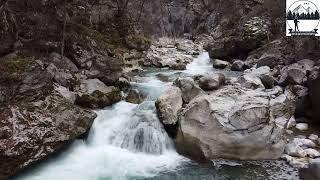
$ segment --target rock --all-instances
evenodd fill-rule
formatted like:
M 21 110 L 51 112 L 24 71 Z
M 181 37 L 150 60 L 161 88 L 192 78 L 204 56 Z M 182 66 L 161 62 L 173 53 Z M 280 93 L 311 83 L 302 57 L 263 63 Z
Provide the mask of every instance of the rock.
M 5 176 L 9 176 L 15 174 L 25 168 L 35 164 L 40 161 L 47 159 L 53 154 L 61 150 L 67 145 L 72 143 L 75 139 L 84 135 L 90 128 L 96 116 L 94 112 L 83 109 L 70 103 L 64 98 L 55 93 L 42 100 L 37 100 L 33 102 L 21 102 L 17 104 L 2 108 L 0 111 L 0 148 L 1 146 L 0 154 L 2 161 L 1 163 L 0 174 Z
M 139 90 L 135 89 L 130 89 L 127 98 L 126 96 L 126 101 L 133 104 L 140 104 L 144 101 L 145 97 L 146 96 L 142 94 Z
M 63 57 L 59 54 L 54 52 L 50 54 L 49 62 L 53 63 L 58 69 L 69 70 L 69 71 L 74 73 L 79 71 L 78 67 L 69 59 L 68 58 L 63 56 Z
M 152 45 L 150 49 L 148 50 L 144 64 L 146 66 L 153 66 L 161 68 L 166 67 L 168 67 L 172 69 L 180 70 L 184 70 L 186 65 L 190 63 L 193 59 L 191 55 L 186 54 L 186 52 L 182 51 L 178 51 L 174 46 L 173 48 L 167 47 L 167 46 L 166 42 L 164 45 L 160 45 L 156 46 L 157 45 Z M 194 44 L 191 45 L 194 46 Z
M 180 114 L 180 126 L 177 137 L 176 142 L 178 152 L 194 159 L 212 159 L 221 158 L 247 160 L 268 159 L 278 159 L 284 151 L 285 143 L 283 137 L 284 130 L 280 127 L 276 126 L 272 119 L 281 116 L 291 118 L 294 112 L 294 103 L 290 96 L 279 97 L 277 91 L 268 93 L 261 90 L 252 90 L 237 86 L 226 86 L 216 91 L 214 91 L 209 95 L 198 96 L 190 102 Z M 275 103 L 270 103 L 269 98 L 273 99 L 272 96 L 277 99 Z
M 316 142 L 318 140 L 319 136 L 314 134 L 311 134 L 308 138 L 311 140 Z
M 300 130 L 301 131 L 305 131 L 309 129 L 307 128 L 309 128 L 307 123 L 300 123 L 296 124 L 296 129 Z
M 292 128 L 296 126 L 296 122 L 294 116 L 290 118 L 288 122 L 287 118 L 283 117 L 278 117 L 280 118 L 275 119 L 276 124 L 284 128 L 285 127 L 288 129 Z
M 306 112 L 309 108 L 310 110 L 309 101 L 309 97 L 308 88 L 300 85 L 296 85 L 292 86 L 290 86 L 286 87 L 291 89 L 290 90 L 294 93 L 297 98 L 296 99 L 296 108 L 295 115 L 298 117 L 302 117 L 307 115 Z
M 319 180 L 320 178 L 320 159 L 314 159 L 316 160 L 311 160 L 311 163 L 308 165 L 309 166 L 301 169 L 299 169 L 299 177 L 303 180 Z
M 263 74 L 265 75 L 261 75 L 260 78 L 260 79 L 262 83 L 266 89 L 273 89 L 275 81 L 273 77 L 269 75 Z
M 270 67 L 272 69 L 277 65 L 279 64 L 282 58 L 281 59 L 281 55 L 280 53 L 274 54 L 264 53 L 266 54 L 263 54 L 260 58 L 257 63 L 257 68 L 261 67 L 266 66 Z
M 225 78 L 224 74 L 220 73 L 216 73 L 218 74 L 208 75 L 204 76 L 199 79 L 199 84 L 200 88 L 206 91 L 210 91 L 218 89 L 219 87 L 225 83 Z
M 308 139 L 298 138 L 294 138 L 293 140 L 293 144 L 294 143 L 301 147 L 314 148 L 316 147 L 316 145 L 312 140 Z
M 114 87 L 109 87 L 109 92 L 102 92 L 98 90 L 96 90 L 93 92 L 89 94 L 85 94 L 77 95 L 76 99 L 75 104 L 79 105 L 83 107 L 95 109 L 99 108 L 103 108 L 107 106 L 109 106 L 115 103 L 120 101 L 122 97 L 121 95 L 121 91 L 118 88 Z
M 116 87 L 120 88 L 122 90 L 128 90 L 131 86 L 130 82 L 128 81 L 129 80 L 123 77 L 120 77 L 117 82 L 116 85 Z
M 59 85 L 55 85 L 55 91 L 56 91 L 69 102 L 73 104 L 75 102 L 76 98 L 76 94 L 65 87 Z
M 223 61 L 218 59 L 214 59 L 213 62 L 213 67 L 219 69 L 223 69 L 229 66 L 230 65 L 229 62 Z
M 186 70 L 186 64 L 181 63 L 177 63 L 173 65 L 169 68 L 171 69 L 176 70 Z
M 234 61 L 231 67 L 231 70 L 234 71 L 242 71 L 244 68 L 244 62 L 240 60 L 235 60 L 237 61 Z
M 195 84 L 194 80 L 191 78 L 179 78 L 175 80 L 174 85 L 180 88 L 182 93 L 183 102 L 187 104 L 188 103 L 193 99 L 198 96 L 200 95 L 204 95 L 205 93 L 199 86 Z
M 306 149 L 304 150 L 308 157 L 313 158 L 320 157 L 320 154 L 317 150 L 309 148 L 310 149 Z
M 156 106 L 158 114 L 158 116 L 160 120 L 164 126 L 166 130 L 171 137 L 176 137 L 178 117 L 178 114 L 182 107 L 183 103 L 181 90 L 177 87 L 172 87 L 161 95 L 156 102 Z
M 239 83 L 244 87 L 248 88 L 249 89 L 265 88 L 260 77 L 265 76 L 267 76 L 270 72 L 270 68 L 265 66 L 257 69 L 246 70 L 243 75 L 238 78 L 237 81 Z M 265 82 L 267 86 L 272 84 L 267 84 L 271 82 Z M 263 80 L 267 81 L 268 76 Z
M 302 66 L 302 68 L 306 70 L 307 71 L 311 72 L 312 71 L 314 66 L 315 66 L 315 62 L 309 59 L 304 59 L 297 62 L 297 63 Z
M 89 108 L 94 108 L 92 109 L 99 108 L 103 108 L 107 106 L 111 105 L 121 100 L 122 97 L 120 89 L 117 88 L 112 86 L 108 87 L 104 83 L 97 79 L 89 79 L 87 80 L 82 80 L 81 82 L 80 89 L 75 102 L 78 105 Z
M 287 144 L 285 148 L 285 153 L 291 156 L 302 158 L 302 157 L 306 157 L 307 153 L 297 144 L 293 142 L 288 144 Z
M 279 82 L 279 84 L 284 86 L 289 85 L 301 85 L 306 77 L 307 74 L 306 71 L 303 66 L 299 65 L 300 64 L 296 63 L 288 66 L 286 66 L 281 70 L 281 74 Z
M 104 83 L 109 86 L 111 86 L 115 85 L 123 73 L 124 61 L 120 59 L 112 57 L 102 56 L 97 56 L 92 60 L 92 64 L 88 70 L 89 71 L 85 71 L 85 75 L 87 75 L 89 79 L 98 79 L 102 81 Z

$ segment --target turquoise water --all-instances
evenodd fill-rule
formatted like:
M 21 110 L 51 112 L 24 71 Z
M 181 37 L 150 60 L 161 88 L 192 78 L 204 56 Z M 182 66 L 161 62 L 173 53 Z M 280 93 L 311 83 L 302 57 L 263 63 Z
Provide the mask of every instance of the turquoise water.
M 74 179 L 81 180 L 129 180 L 133 179 L 142 180 L 191 180 L 198 179 L 202 180 L 255 179 L 297 179 L 297 174 L 295 170 L 290 168 L 284 163 L 280 161 L 262 162 L 246 162 L 224 161 L 222 160 L 200 165 L 178 154 L 175 150 L 173 141 L 169 138 L 158 119 L 156 113 L 154 102 L 159 95 L 172 85 L 172 81 L 178 77 L 218 72 L 212 68 L 207 52 L 194 59 L 194 62 L 187 66 L 187 70 L 183 71 L 174 71 L 166 69 L 148 69 L 134 78 L 133 86 L 148 94 L 146 101 L 139 105 L 131 104 L 123 101 L 105 109 L 97 111 L 98 116 L 92 127 L 87 140 L 78 140 L 67 150 L 57 157 L 41 164 L 41 165 L 21 175 L 14 179 L 21 180 L 70 180 Z M 236 76 L 239 74 L 229 71 L 221 71 L 228 77 Z

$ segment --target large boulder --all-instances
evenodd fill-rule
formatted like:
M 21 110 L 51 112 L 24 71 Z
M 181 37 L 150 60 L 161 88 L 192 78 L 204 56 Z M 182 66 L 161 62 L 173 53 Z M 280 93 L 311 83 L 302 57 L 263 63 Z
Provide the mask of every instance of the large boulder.
M 83 109 L 70 103 L 56 93 L 54 93 L 42 100 L 38 100 L 33 102 L 21 102 L 18 104 L 14 104 L 0 109 L 0 154 L 2 161 L 0 167 L 0 179 L 16 174 L 19 171 L 40 161 L 57 152 L 77 138 L 88 132 L 96 116 L 94 112 Z
M 171 137 L 175 137 L 176 136 L 178 116 L 179 111 L 182 109 L 183 102 L 182 98 L 182 94 L 181 90 L 177 87 L 172 87 L 161 95 L 157 100 L 155 104 L 156 104 L 157 112 L 158 112 L 158 116 L 160 120 L 164 126 L 166 130 Z
M 304 83 L 307 79 L 307 74 L 309 70 L 310 72 L 309 66 L 306 65 L 304 61 L 303 62 L 291 64 L 291 65 L 283 67 L 281 70 L 281 74 L 280 78 L 279 83 L 280 84 L 284 86 L 289 85 L 300 85 Z
M 243 61 L 239 60 L 235 60 L 232 65 L 231 68 L 232 71 L 242 71 L 244 69 L 244 65 L 245 65 Z
M 266 53 L 262 55 L 259 59 L 257 63 L 257 68 L 264 66 L 269 66 L 267 67 L 273 68 L 277 65 L 281 63 L 282 58 L 280 53 L 276 53 L 272 54 L 270 53 Z
M 130 103 L 137 104 L 139 104 L 143 102 L 146 97 L 142 92 L 137 89 L 130 89 L 126 98 L 126 101 Z
M 181 113 L 179 117 L 180 121 L 180 129 L 179 127 L 176 143 L 178 152 L 197 160 L 223 158 L 245 160 L 270 159 L 278 159 L 284 151 L 285 141 L 283 136 L 284 129 L 276 124 L 274 119 L 279 118 L 285 118 L 288 122 L 294 112 L 294 104 L 293 97 L 290 93 L 286 94 L 282 94 L 281 88 L 276 88 L 268 91 L 260 90 L 252 90 L 246 89 L 240 86 L 227 86 L 216 91 L 209 95 L 203 95 L 193 99 Z
M 255 69 L 256 68 L 249 69 L 244 72 L 244 74 L 237 78 L 237 82 L 241 84 L 244 88 L 245 87 L 249 89 L 266 88 L 270 88 L 272 82 L 266 82 L 272 80 L 269 80 L 265 77 L 263 76 L 267 76 L 269 77 L 270 72 L 270 68 L 266 66 L 265 66 Z
M 230 66 L 230 63 L 229 62 L 217 59 L 214 59 L 213 62 L 213 67 L 219 69 L 224 69 L 229 66 Z
M 187 104 L 188 103 L 194 98 L 200 95 L 202 95 L 206 93 L 197 85 L 193 79 L 188 77 L 189 78 L 179 78 L 175 80 L 174 85 L 180 88 L 182 92 L 182 96 L 183 102 Z
M 210 75 L 206 75 L 200 78 L 199 80 L 199 84 L 200 88 L 206 91 L 210 91 L 218 89 L 219 87 L 225 83 L 225 75 L 221 73 L 217 73 L 217 74 Z
M 97 79 L 89 79 L 87 80 L 82 80 L 81 82 L 80 89 L 77 95 L 77 97 L 75 101 L 76 104 L 84 107 L 96 109 L 94 108 L 103 108 L 107 106 L 109 106 L 121 100 L 122 97 L 120 89 L 116 87 L 110 86 L 106 86 L 104 83 Z
M 90 68 L 86 68 L 89 70 L 84 73 L 91 79 L 98 79 L 105 83 L 106 85 L 110 86 L 115 85 L 121 76 L 122 76 L 123 72 L 124 63 L 122 59 L 113 57 L 103 56 L 97 56 L 92 60 Z

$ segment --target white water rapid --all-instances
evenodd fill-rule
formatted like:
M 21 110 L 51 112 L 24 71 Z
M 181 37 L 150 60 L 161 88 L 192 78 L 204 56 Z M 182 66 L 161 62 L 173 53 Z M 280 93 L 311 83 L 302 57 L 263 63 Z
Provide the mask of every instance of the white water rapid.
M 166 180 L 170 179 L 174 180 L 179 179 L 183 180 L 188 179 L 235 179 L 232 177 L 251 177 L 257 171 L 251 167 L 216 170 L 214 166 L 200 166 L 181 156 L 176 152 L 172 141 L 168 136 L 162 126 L 157 117 L 154 103 L 157 97 L 168 88 L 176 77 L 183 76 L 209 73 L 214 71 L 208 55 L 208 53 L 204 53 L 187 66 L 187 70 L 183 71 L 174 71 L 166 69 L 148 69 L 131 84 L 149 95 L 147 100 L 139 105 L 132 104 L 122 101 L 112 106 L 105 109 L 96 111 L 98 115 L 92 127 L 87 140 L 78 140 L 65 152 L 16 178 L 18 180 L 98 180 L 157 179 Z M 159 80 L 160 75 L 168 78 L 167 82 Z M 223 72 L 227 75 L 233 72 Z M 256 176 L 260 177 L 260 173 Z

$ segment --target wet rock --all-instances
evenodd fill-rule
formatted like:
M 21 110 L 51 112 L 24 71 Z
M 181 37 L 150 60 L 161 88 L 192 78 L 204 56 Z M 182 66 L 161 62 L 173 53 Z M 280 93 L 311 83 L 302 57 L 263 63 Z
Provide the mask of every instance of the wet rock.
M 225 83 L 225 78 L 224 74 L 220 73 L 216 73 L 218 74 L 208 75 L 204 76 L 199 79 L 199 84 L 200 88 L 206 91 L 210 91 L 218 89 L 219 87 Z
M 131 86 L 130 82 L 128 81 L 129 80 L 123 77 L 120 77 L 117 82 L 116 85 L 116 86 L 122 90 L 126 90 L 130 88 Z
M 134 89 L 130 89 L 127 98 L 126 96 L 126 101 L 133 104 L 140 104 L 144 101 L 145 97 L 146 96 L 139 91 L 140 90 Z
M 299 177 L 303 180 L 316 180 L 320 179 L 320 159 L 314 159 L 316 160 L 311 160 L 310 164 L 305 168 L 299 169 Z
M 309 127 L 307 123 L 299 123 L 297 124 L 296 125 L 296 129 L 301 130 L 299 131 L 304 131 L 308 130 Z
M 187 104 L 188 103 L 197 96 L 202 95 L 206 93 L 197 85 L 196 84 L 192 78 L 179 78 L 175 80 L 174 85 L 180 88 L 182 93 L 183 102 Z
M 234 61 L 231 67 L 231 70 L 234 71 L 242 71 L 244 68 L 244 62 L 240 60 L 235 60 L 237 61 Z
M 219 69 L 224 69 L 230 65 L 229 62 L 220 60 L 218 59 L 214 59 L 213 62 L 213 67 Z
M 122 97 L 120 89 L 117 88 L 112 86 L 107 87 L 104 83 L 97 79 L 89 79 L 87 80 L 82 80 L 81 82 L 80 89 L 77 96 L 75 103 L 78 105 L 89 108 L 94 108 L 92 109 L 98 108 L 102 108 L 113 104 L 121 100 Z
M 283 128 L 279 127 L 274 124 L 273 119 L 282 116 L 287 118 L 287 122 L 294 113 L 294 99 L 290 96 L 283 95 L 283 97 L 279 97 L 277 91 L 267 93 L 262 90 L 251 90 L 238 86 L 226 86 L 216 91 L 214 91 L 209 95 L 205 95 L 199 96 L 191 101 L 180 114 L 180 125 L 176 142 L 178 152 L 194 159 L 208 159 L 225 158 L 246 160 L 269 159 L 275 159 L 279 158 L 284 150 L 285 144 L 283 137 Z M 276 99 L 274 103 L 269 102 L 270 96 Z
M 176 70 L 186 70 L 186 64 L 181 63 L 177 63 L 173 65 L 169 68 L 171 69 Z
M 156 106 L 158 111 L 158 114 L 159 118 L 163 124 L 168 125 L 173 125 L 177 123 L 178 119 L 178 111 L 182 108 L 183 102 L 182 98 L 182 94 L 181 90 L 177 87 L 172 87 L 161 95 L 156 102 Z
M 52 154 L 61 150 L 64 146 L 73 142 L 77 138 L 88 132 L 96 116 L 94 112 L 83 109 L 70 103 L 64 98 L 54 92 L 53 94 L 47 97 L 43 100 L 37 100 L 33 102 L 21 102 L 17 104 L 2 108 L 0 111 L 0 136 L 0 148 L 1 146 L 0 154 L 2 161 L 1 163 L 0 174 L 5 176 L 9 176 L 15 174 L 19 171 L 40 161 L 46 159 Z
M 275 82 L 274 78 L 270 75 L 269 75 L 264 74 L 260 76 L 260 79 L 262 83 L 266 89 L 273 89 Z

